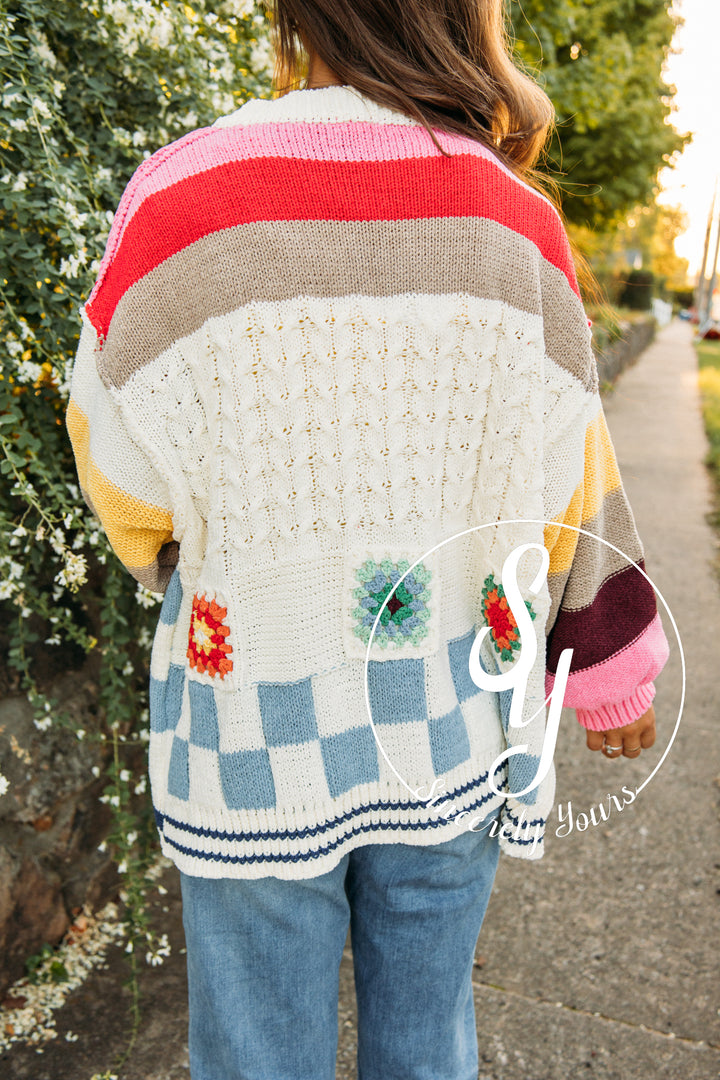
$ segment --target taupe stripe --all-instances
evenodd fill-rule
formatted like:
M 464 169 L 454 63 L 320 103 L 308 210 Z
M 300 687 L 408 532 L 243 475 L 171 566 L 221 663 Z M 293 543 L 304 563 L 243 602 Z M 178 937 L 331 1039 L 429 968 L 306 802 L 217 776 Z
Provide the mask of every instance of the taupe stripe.
M 153 563 L 149 566 L 142 568 L 127 567 L 130 574 L 138 580 L 144 587 L 153 592 L 164 593 L 168 586 L 170 579 L 179 559 L 179 542 L 172 540 L 163 545 Z
M 83 498 L 91 512 L 100 522 L 99 516 L 86 489 L 80 484 L 80 491 Z
M 585 390 L 597 391 L 599 384 L 596 361 L 591 348 L 587 317 L 581 301 L 570 287 L 564 274 L 544 258 L 541 262 L 541 282 L 543 325 L 546 353 L 562 367 L 578 378 Z
M 548 330 L 551 357 L 588 387 L 587 361 L 571 332 L 565 330 L 565 312 L 571 312 L 575 296 L 562 273 L 548 274 L 546 261 L 540 258 L 548 296 L 542 296 L 537 272 L 538 250 L 528 239 L 486 218 L 422 218 L 408 221 L 275 221 L 244 224 L 204 237 L 163 262 L 128 290 L 115 311 L 104 348 L 98 358 L 98 370 L 106 386 L 120 387 L 139 369 L 179 339 L 196 332 L 207 319 L 233 312 L 250 301 L 286 300 L 301 295 L 320 297 L 354 294 L 385 296 L 406 292 L 447 293 L 465 292 L 485 299 L 500 300 L 536 316 L 545 309 L 548 322 L 559 319 L 560 331 Z
M 610 548 L 580 533 L 572 567 L 560 573 L 548 575 L 548 586 L 551 604 L 547 627 L 552 629 L 561 601 L 563 609 L 576 611 L 589 606 L 595 598 L 602 585 L 608 578 L 629 566 L 627 559 Z M 618 488 L 607 493 L 598 513 L 581 527 L 613 544 L 635 563 L 639 563 L 644 554 L 642 546 L 624 489 Z

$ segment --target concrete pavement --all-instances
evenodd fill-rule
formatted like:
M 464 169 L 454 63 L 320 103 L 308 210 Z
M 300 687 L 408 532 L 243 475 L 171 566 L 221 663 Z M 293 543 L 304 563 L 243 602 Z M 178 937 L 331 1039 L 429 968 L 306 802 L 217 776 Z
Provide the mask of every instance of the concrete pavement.
M 481 1073 L 496 1080 L 681 1080 L 716 1080 L 720 1075 L 720 788 L 720 588 L 713 567 L 719 544 L 705 518 L 711 506 L 711 487 L 703 462 L 707 446 L 699 406 L 695 358 L 689 325 L 676 322 L 665 329 L 603 401 L 626 490 L 645 549 L 647 573 L 664 596 L 678 624 L 687 666 L 686 702 L 676 738 L 659 771 L 633 803 L 598 826 L 557 838 L 557 803 L 587 812 L 627 783 L 635 789 L 654 769 L 671 739 L 682 695 L 680 653 L 665 611 L 660 612 L 671 646 L 671 657 L 657 681 L 656 711 L 658 739 L 636 759 L 609 760 L 586 749 L 584 732 L 569 709 L 564 712 L 555 760 L 557 773 L 556 809 L 548 828 L 545 858 L 528 868 L 516 860 L 502 859 L 477 950 L 488 959 L 476 973 L 476 1005 L 481 1051 Z M 504 911 L 516 895 L 523 899 L 514 935 Z

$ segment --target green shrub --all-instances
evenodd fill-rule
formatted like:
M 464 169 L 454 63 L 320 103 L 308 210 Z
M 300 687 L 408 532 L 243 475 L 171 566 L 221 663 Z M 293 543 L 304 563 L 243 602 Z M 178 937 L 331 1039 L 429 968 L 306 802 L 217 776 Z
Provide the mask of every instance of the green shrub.
M 64 420 L 73 360 L 80 332 L 79 306 L 88 298 L 121 193 L 140 161 L 156 149 L 238 107 L 247 97 L 270 95 L 268 29 L 264 10 L 248 0 L 62 0 L 0 0 L 0 51 L 2 134 L 0 138 L 0 429 L 0 647 L 8 688 L 23 691 L 33 704 L 36 727 L 75 726 L 58 701 L 47 696 L 53 672 L 80 667 L 88 656 L 98 655 L 99 696 L 96 731 L 76 730 L 76 736 L 106 743 L 109 781 L 101 798 L 112 807 L 115 822 L 108 841 L 122 875 L 129 936 L 139 947 L 129 949 L 136 1006 L 135 956 L 149 949 L 145 912 L 146 872 L 157 853 L 157 837 L 139 749 L 149 740 L 147 702 L 149 651 L 159 598 L 138 586 L 115 557 L 99 524 L 82 501 Z M 0 796 L 7 790 L 7 780 L 0 776 Z

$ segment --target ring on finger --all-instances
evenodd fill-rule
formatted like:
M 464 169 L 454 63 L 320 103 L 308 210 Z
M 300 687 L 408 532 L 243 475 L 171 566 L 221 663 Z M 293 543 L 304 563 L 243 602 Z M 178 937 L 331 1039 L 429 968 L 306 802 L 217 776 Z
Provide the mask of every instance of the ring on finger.
M 615 753 L 622 750 L 622 746 L 614 746 L 606 743 L 603 745 L 603 749 L 608 753 Z

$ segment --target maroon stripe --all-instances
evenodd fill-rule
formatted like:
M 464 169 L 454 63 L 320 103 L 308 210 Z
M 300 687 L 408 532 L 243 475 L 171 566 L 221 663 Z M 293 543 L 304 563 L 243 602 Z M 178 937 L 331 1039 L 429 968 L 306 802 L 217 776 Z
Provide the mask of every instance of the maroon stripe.
M 603 583 L 591 604 L 579 610 L 565 610 L 561 608 L 552 630 L 548 636 L 546 665 L 549 672 L 555 675 L 560 655 L 565 648 L 573 648 L 571 672 L 575 672 L 603 662 L 632 643 L 654 618 L 657 608 L 654 590 L 647 580 L 633 566 L 629 566 L 613 575 Z M 640 560 L 637 565 L 644 570 L 644 560 Z

